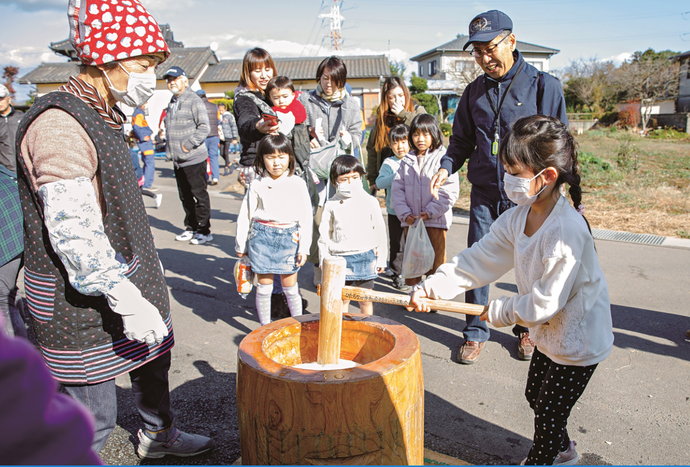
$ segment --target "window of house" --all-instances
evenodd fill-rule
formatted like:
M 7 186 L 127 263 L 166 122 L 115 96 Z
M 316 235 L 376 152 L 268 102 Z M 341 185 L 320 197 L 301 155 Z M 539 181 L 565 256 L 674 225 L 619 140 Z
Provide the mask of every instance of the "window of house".
M 539 70 L 539 71 L 543 71 L 543 62 L 539 61 L 528 61 L 527 63 L 533 66 Z
M 419 76 L 422 77 L 424 76 L 424 66 L 423 64 L 419 66 Z
M 455 63 L 454 67 L 456 72 L 465 72 L 465 71 L 469 72 L 473 70 L 476 64 L 472 61 L 464 60 L 457 60 L 459 61 L 455 61 Z
M 433 60 L 429 62 L 428 66 L 429 76 L 432 76 L 436 74 L 436 60 Z

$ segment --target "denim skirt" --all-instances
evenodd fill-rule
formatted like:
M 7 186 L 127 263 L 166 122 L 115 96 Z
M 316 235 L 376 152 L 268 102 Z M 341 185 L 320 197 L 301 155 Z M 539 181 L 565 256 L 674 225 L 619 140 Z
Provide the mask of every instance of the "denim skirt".
M 299 242 L 298 225 L 286 228 L 280 228 L 256 222 L 252 222 L 248 245 L 249 258 L 253 273 L 258 274 L 292 274 L 300 269 L 295 265 Z
M 375 279 L 378 275 L 376 268 L 376 255 L 374 249 L 365 252 L 342 256 L 346 261 L 346 281 L 365 281 Z

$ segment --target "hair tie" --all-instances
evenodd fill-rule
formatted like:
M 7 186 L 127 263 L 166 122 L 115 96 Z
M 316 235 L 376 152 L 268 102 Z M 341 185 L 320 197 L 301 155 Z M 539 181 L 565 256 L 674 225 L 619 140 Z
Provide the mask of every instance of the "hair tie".
M 580 204 L 576 209 L 579 214 L 583 216 L 584 216 L 585 210 L 585 208 L 583 204 Z

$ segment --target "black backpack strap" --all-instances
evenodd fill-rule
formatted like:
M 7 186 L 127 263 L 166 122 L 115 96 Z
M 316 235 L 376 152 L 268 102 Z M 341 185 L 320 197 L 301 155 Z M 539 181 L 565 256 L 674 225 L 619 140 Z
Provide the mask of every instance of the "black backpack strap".
M 543 72 L 539 70 L 538 75 L 538 80 L 537 103 L 537 112 L 539 115 L 543 115 L 543 109 L 542 107 L 544 91 L 544 87 Z

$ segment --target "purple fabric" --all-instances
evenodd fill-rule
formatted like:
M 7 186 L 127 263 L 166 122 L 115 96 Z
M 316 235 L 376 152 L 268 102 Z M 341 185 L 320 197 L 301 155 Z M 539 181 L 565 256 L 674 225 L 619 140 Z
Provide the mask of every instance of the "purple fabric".
M 441 146 L 434 151 L 427 153 L 423 167 L 420 173 L 416 155 L 410 153 L 403 158 L 392 184 L 391 197 L 391 205 L 404 228 L 408 226 L 405 220 L 409 215 L 418 216 L 424 211 L 431 217 L 423 222 L 425 226 L 445 229 L 449 229 L 452 223 L 452 207 L 459 197 L 459 184 L 457 175 L 449 177 L 448 181 L 440 188 L 438 201 L 433 197 L 430 191 L 430 180 L 440 167 L 440 162 L 446 151 L 445 147 Z
M 58 385 L 47 369 L 39 353 L 27 340 L 20 338 L 11 338 L 0 332 L 0 406 L 3 410 L 0 414 L 0 456 L 3 464 L 54 464 L 103 465 L 102 461 L 91 449 L 94 426 L 92 416 L 80 405 L 70 397 L 57 392 Z

